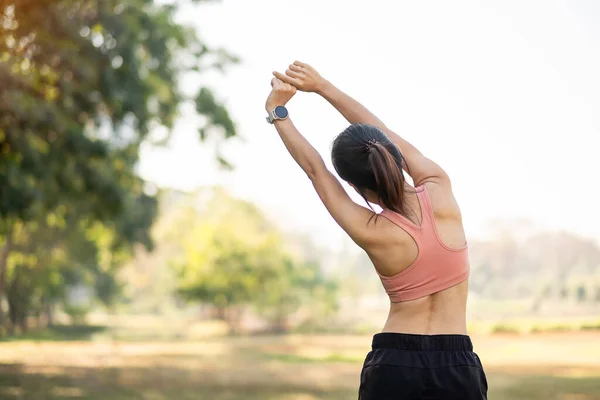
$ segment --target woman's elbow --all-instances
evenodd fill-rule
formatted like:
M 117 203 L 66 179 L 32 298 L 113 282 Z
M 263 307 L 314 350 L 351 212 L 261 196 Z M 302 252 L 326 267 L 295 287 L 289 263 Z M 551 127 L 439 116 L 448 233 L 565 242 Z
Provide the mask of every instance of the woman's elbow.
M 319 160 L 322 162 L 315 162 L 307 163 L 305 168 L 303 168 L 309 179 L 314 182 L 315 181 L 324 173 L 328 172 L 326 166 L 322 160 Z

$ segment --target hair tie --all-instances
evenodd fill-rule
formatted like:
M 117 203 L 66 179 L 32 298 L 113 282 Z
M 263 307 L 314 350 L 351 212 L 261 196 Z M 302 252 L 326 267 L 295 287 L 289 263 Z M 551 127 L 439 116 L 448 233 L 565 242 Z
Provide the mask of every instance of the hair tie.
M 378 141 L 374 139 L 371 139 L 367 141 L 366 146 L 367 150 L 370 152 L 375 145 L 379 144 L 379 141 Z

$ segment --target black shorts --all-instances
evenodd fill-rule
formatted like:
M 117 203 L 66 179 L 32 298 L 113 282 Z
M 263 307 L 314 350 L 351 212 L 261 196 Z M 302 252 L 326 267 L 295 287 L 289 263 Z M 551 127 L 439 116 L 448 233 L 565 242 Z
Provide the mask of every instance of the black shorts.
M 487 399 L 487 381 L 480 359 L 473 351 L 472 341 L 465 335 L 419 335 L 392 333 L 381 333 L 374 335 L 372 349 L 367 356 L 361 374 L 359 400 L 409 400 L 413 399 L 432 400 L 442 399 L 447 400 L 478 400 Z

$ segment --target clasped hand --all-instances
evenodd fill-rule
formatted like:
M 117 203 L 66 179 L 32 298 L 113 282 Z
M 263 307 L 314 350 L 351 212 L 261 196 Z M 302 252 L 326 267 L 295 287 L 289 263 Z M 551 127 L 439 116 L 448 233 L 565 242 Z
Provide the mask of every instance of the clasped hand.
M 274 77 L 271 82 L 272 90 L 266 102 L 266 108 L 268 112 L 272 111 L 276 106 L 285 106 L 290 99 L 294 96 L 297 90 L 308 92 L 319 92 L 325 86 L 326 82 L 314 68 L 307 64 L 298 61 L 294 61 L 285 72 L 285 74 L 278 72 L 273 72 Z

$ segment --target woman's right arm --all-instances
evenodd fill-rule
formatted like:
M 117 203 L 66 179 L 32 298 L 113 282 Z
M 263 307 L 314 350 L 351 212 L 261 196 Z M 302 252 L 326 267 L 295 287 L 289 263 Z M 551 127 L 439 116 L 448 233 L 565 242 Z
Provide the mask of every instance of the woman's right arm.
M 399 147 L 407 165 L 406 171 L 414 181 L 415 186 L 419 186 L 427 182 L 449 183 L 449 178 L 443 169 L 434 162 L 426 157 L 416 148 L 390 129 L 378 118 L 364 106 L 319 75 L 317 71 L 309 65 L 297 61 L 291 65 L 285 74 L 275 73 L 278 78 L 293 85 L 301 91 L 314 92 L 320 95 L 336 108 L 351 124 L 357 123 L 368 124 L 379 128 Z

